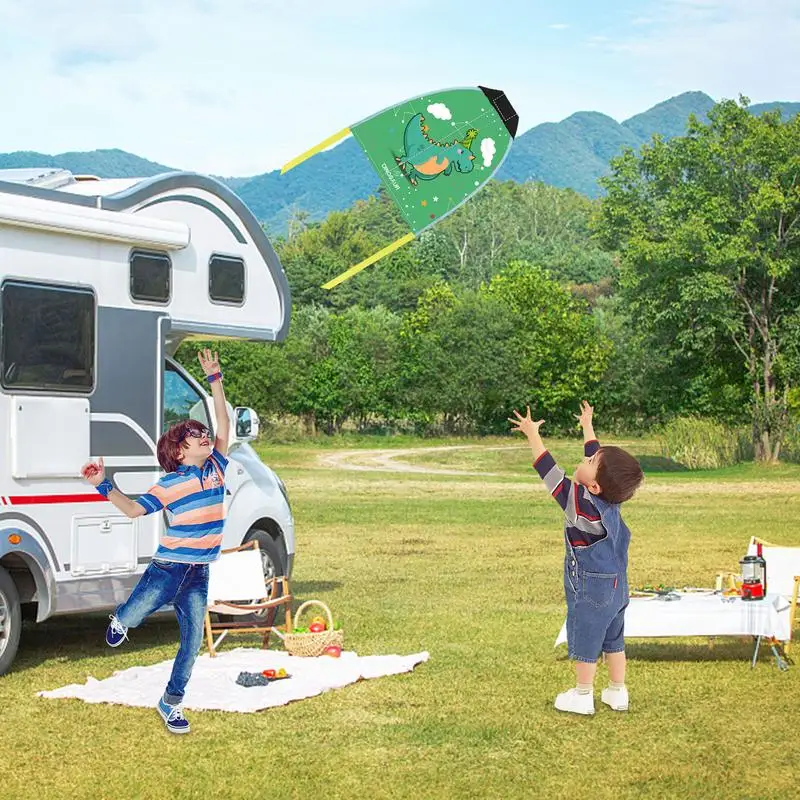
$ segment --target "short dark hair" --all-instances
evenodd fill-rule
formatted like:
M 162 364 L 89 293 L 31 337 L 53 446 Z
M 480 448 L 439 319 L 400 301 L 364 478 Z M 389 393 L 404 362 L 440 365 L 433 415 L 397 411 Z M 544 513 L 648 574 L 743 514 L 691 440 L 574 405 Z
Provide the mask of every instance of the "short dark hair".
M 205 425 L 197 420 L 189 419 L 173 424 L 159 439 L 157 445 L 157 459 L 163 470 L 168 473 L 176 471 L 180 463 L 179 458 L 182 444 L 190 430 L 196 430 L 203 431 L 207 430 Z
M 630 454 L 617 446 L 604 446 L 599 449 L 599 462 L 597 470 L 596 480 L 602 491 L 602 495 L 608 502 L 617 504 L 627 501 L 632 497 L 644 478 L 640 463 Z

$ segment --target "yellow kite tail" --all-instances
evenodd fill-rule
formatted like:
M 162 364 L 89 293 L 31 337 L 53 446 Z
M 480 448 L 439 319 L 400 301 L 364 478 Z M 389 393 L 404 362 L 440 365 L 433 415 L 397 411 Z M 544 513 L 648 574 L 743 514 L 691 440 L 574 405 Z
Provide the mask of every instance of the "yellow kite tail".
M 330 281 L 324 284 L 322 288 L 331 289 L 350 278 L 367 267 L 393 252 L 414 239 L 415 237 L 414 233 L 409 233 L 345 271 Z
M 327 148 L 336 142 L 351 134 L 350 128 L 346 128 L 329 137 L 310 149 L 286 163 L 281 170 L 282 175 L 301 163 Z

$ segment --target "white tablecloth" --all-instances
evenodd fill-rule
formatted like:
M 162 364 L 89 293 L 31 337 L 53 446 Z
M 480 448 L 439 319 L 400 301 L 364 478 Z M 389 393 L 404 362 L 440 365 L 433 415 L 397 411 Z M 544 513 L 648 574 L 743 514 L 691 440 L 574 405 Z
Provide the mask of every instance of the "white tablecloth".
M 790 637 L 789 611 L 791 602 L 782 595 L 769 594 L 762 601 L 744 601 L 740 597 L 726 598 L 714 594 L 678 593 L 680 600 L 665 601 L 654 597 L 636 597 L 631 599 L 625 615 L 625 638 L 710 636 L 756 636 L 773 637 L 781 641 L 788 641 Z M 565 622 L 554 646 L 567 642 Z

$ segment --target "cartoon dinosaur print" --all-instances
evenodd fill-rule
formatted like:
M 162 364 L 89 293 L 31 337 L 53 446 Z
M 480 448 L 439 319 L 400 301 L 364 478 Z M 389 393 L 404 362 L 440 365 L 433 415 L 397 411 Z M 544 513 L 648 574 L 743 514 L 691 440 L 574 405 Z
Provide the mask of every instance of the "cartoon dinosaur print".
M 431 181 L 441 175 L 449 176 L 455 167 L 457 172 L 466 173 L 472 171 L 475 157 L 470 148 L 478 133 L 477 129 L 469 128 L 463 140 L 440 143 L 429 138 L 427 134 L 429 129 L 424 123 L 424 115 L 416 114 L 408 123 L 404 132 L 404 155 L 395 156 L 395 160 L 405 176 L 414 187 L 418 180 Z

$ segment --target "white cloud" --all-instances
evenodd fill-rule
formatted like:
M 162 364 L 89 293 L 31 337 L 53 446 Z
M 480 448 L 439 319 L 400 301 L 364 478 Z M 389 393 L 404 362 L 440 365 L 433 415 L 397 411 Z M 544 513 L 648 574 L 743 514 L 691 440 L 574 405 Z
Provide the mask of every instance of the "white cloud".
M 404 99 L 432 89 L 463 85 L 457 60 L 443 72 L 441 87 L 423 82 L 424 73 L 408 69 L 410 63 L 424 63 L 420 46 L 387 48 L 382 44 L 392 10 L 376 11 L 371 0 L 350 0 L 346 12 L 322 0 L 290 5 L 273 0 L 174 0 L 166 5 L 158 0 L 142 0 L 129 8 L 99 0 L 47 0 L 47 12 L 42 14 L 42 4 L 0 0 L 0 66 L 6 79 L 0 83 L 0 108 L 6 111 L 0 131 L 0 151 L 35 150 L 46 153 L 119 147 L 168 166 L 227 175 L 246 175 L 271 170 L 337 130 Z M 408 6 L 416 13 L 423 0 L 409 0 Z M 355 30 L 347 37 L 336 33 L 348 27 Z
M 170 166 L 227 175 L 249 175 L 271 170 L 340 129 L 407 98 L 450 87 L 486 85 L 504 90 L 520 116 L 521 132 L 543 121 L 557 121 L 579 110 L 599 110 L 620 120 L 680 92 L 698 88 L 717 98 L 747 94 L 756 102 L 775 99 L 800 100 L 800 60 L 795 56 L 800 35 L 797 0 L 641 0 L 622 9 L 612 4 L 582 15 L 565 4 L 550 29 L 537 4 L 513 0 L 514 14 L 489 16 L 482 27 L 452 30 L 450 7 L 430 5 L 430 0 L 405 0 L 406 15 L 425 15 L 427 28 L 439 31 L 436 42 L 402 35 L 395 4 L 364 0 L 336 4 L 323 0 L 288 3 L 278 0 L 144 0 L 118 5 L 103 0 L 0 0 L 0 111 L 0 151 L 37 150 L 45 153 L 118 147 Z M 462 0 L 462 12 L 477 19 L 486 10 L 483 0 Z M 568 29 L 581 34 L 583 46 L 549 31 Z
M 716 99 L 737 97 L 741 92 L 756 102 L 779 99 L 800 100 L 800 60 L 795 55 L 800 33 L 800 7 L 795 0 L 761 0 L 757 4 L 747 0 L 659 0 L 647 8 L 648 16 L 628 35 L 615 36 L 607 42 L 592 41 L 589 46 L 601 46 L 632 74 L 647 75 L 653 93 L 652 102 L 689 90 L 702 90 Z
M 436 118 L 442 120 L 452 120 L 452 114 L 450 110 L 445 104 L 440 102 L 440 103 L 431 104 L 427 106 L 427 111 Z
M 483 166 L 487 167 L 491 166 L 496 150 L 496 145 L 495 140 L 489 137 L 486 137 L 481 140 L 480 148 L 483 158 Z

